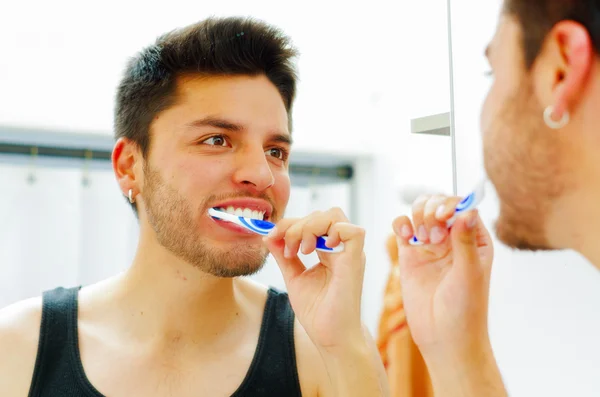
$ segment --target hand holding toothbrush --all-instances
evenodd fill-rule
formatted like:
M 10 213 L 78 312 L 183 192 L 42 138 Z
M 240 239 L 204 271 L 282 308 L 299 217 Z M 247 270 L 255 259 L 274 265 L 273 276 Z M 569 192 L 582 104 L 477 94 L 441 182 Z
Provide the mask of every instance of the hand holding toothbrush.
M 265 240 L 270 251 L 276 260 L 283 274 L 291 304 L 298 318 L 315 344 L 327 348 L 334 348 L 345 343 L 345 338 L 363 337 L 360 314 L 362 287 L 366 259 L 363 251 L 365 234 L 363 229 L 350 223 L 341 209 L 334 208 L 324 212 L 318 211 L 306 217 L 298 219 L 284 219 L 280 221 Z M 318 237 L 327 235 L 327 246 L 334 247 L 343 244 L 343 251 L 331 253 L 317 250 L 319 263 L 307 269 L 298 256 L 299 251 L 306 255 L 316 250 Z
M 300 219 L 283 219 L 276 224 L 266 221 L 238 216 L 211 207 L 207 213 L 214 218 L 233 223 L 254 233 L 265 236 L 264 241 L 280 267 L 287 287 L 291 304 L 297 317 L 317 347 L 334 350 L 345 348 L 345 344 L 364 338 L 360 315 L 360 305 L 365 262 L 364 248 L 364 230 L 349 223 L 344 213 L 337 207 L 323 213 L 319 211 Z M 299 251 L 306 255 L 316 251 L 320 260 L 316 266 L 307 269 L 298 256 Z
M 286 285 L 291 305 L 298 320 L 318 350 L 325 365 L 326 375 L 332 387 L 318 394 L 325 396 L 389 396 L 389 390 L 385 371 L 375 344 L 361 320 L 361 299 L 366 259 L 364 251 L 365 229 L 350 223 L 344 212 L 337 207 L 324 212 L 317 212 L 300 219 L 282 219 L 264 240 L 281 269 Z M 307 269 L 298 256 L 299 251 L 307 255 L 315 250 L 321 262 Z M 342 245 L 344 249 L 337 252 L 316 251 L 319 236 L 327 236 L 327 246 L 334 247 Z
M 476 197 L 470 196 L 466 198 L 438 196 L 424 196 L 415 201 L 412 211 L 412 221 L 403 215 L 394 221 L 394 231 L 397 236 L 400 273 L 406 315 L 411 334 L 419 348 L 428 366 L 435 389 L 439 391 L 458 386 L 451 383 L 460 381 L 460 372 L 467 374 L 482 368 L 496 368 L 495 364 L 484 367 L 485 362 L 493 362 L 487 324 L 489 287 L 493 254 L 492 241 L 475 208 L 482 197 L 483 182 L 474 193 Z M 495 372 L 488 376 L 500 376 Z

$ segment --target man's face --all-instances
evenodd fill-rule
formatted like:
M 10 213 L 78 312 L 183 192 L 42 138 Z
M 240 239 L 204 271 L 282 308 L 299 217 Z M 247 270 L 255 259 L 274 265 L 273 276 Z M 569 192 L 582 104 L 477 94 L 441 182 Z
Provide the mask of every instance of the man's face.
M 233 277 L 252 274 L 262 267 L 268 253 L 262 242 L 262 237 L 227 222 L 214 220 L 206 212 L 211 208 L 216 207 L 238 215 L 276 222 L 282 215 L 288 202 L 290 187 L 287 158 L 291 144 L 287 113 L 282 99 L 276 87 L 265 77 L 236 76 L 232 77 L 189 77 L 179 79 L 176 104 L 158 115 L 151 124 L 151 146 L 144 167 L 144 183 L 141 191 L 149 224 L 155 232 L 158 242 L 179 257 L 206 272 L 221 277 Z
M 546 232 L 549 219 L 553 216 L 557 202 L 566 191 L 569 178 L 569 162 L 571 158 L 564 142 L 566 131 L 549 129 L 543 121 L 543 111 L 550 103 L 540 103 L 535 85 L 536 74 L 541 68 L 539 64 L 526 71 L 520 37 L 520 26 L 514 18 L 504 15 L 500 19 L 497 31 L 488 49 L 488 57 L 493 70 L 494 80 L 483 107 L 481 118 L 481 129 L 483 133 L 485 168 L 498 193 L 500 201 L 500 214 L 496 224 L 496 232 L 499 239 L 509 246 L 524 249 L 551 249 Z

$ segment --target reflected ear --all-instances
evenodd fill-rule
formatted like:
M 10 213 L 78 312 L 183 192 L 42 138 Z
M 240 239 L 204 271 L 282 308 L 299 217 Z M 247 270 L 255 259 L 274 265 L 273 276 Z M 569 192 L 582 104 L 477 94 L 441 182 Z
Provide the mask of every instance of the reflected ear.
M 539 100 L 544 107 L 551 106 L 552 110 L 552 120 L 561 120 L 567 112 L 573 113 L 574 109 L 586 86 L 593 60 L 594 51 L 590 36 L 584 26 L 574 21 L 562 21 L 555 25 L 553 29 L 548 33 L 542 49 L 533 67 L 534 81 Z

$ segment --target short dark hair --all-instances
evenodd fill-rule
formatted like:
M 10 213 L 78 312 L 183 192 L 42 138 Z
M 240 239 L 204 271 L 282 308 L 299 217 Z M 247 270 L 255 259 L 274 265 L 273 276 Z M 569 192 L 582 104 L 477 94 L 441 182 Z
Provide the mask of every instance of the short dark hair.
M 515 16 L 519 22 L 522 30 L 522 44 L 527 69 L 531 68 L 541 50 L 545 38 L 555 24 L 563 20 L 571 20 L 579 23 L 586 28 L 593 44 L 596 53 L 600 53 L 600 0 L 505 0 L 504 10 L 507 14 Z
M 183 28 L 175 30 L 158 37 L 155 43 L 145 48 L 129 61 L 117 90 L 114 121 L 115 139 L 123 137 L 130 139 L 138 145 L 143 155 L 147 156 L 150 145 L 150 124 L 156 115 L 174 104 L 178 77 L 192 74 L 222 76 L 248 75 L 252 76 L 265 75 L 279 91 L 287 111 L 290 131 L 292 130 L 292 108 L 296 93 L 297 76 L 294 61 L 298 53 L 291 43 L 291 39 L 275 27 L 251 18 L 235 17 L 218 18 L 212 17 Z

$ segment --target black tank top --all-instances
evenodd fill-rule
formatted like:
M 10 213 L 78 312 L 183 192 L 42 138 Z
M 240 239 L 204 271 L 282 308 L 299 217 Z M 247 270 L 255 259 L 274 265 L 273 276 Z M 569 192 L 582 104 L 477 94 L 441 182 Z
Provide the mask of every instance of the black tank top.
M 43 293 L 43 306 L 39 345 L 29 397 L 63 397 L 68 396 L 105 397 L 93 387 L 85 375 L 79 353 L 77 323 L 77 298 L 80 287 L 66 289 L 61 287 Z M 244 380 L 232 397 L 301 397 L 301 392 L 297 372 L 294 339 L 294 315 L 286 293 L 279 292 L 271 288 L 268 292 L 268 296 L 263 316 L 258 344 L 253 360 Z M 202 396 L 202 391 L 198 390 L 198 396 Z

